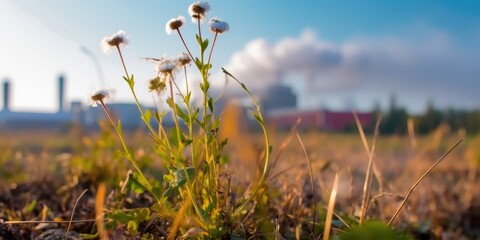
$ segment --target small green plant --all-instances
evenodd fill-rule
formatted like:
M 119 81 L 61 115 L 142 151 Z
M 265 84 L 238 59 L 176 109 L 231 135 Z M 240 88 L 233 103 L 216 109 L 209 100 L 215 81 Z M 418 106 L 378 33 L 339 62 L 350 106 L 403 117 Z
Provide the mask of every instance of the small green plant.
M 252 114 L 263 130 L 265 144 L 264 167 L 261 176 L 253 186 L 249 194 L 231 204 L 229 184 L 225 183 L 226 174 L 224 166 L 226 159 L 223 150 L 229 139 L 220 139 L 218 134 L 221 118 L 214 114 L 215 101 L 209 93 L 213 51 L 218 37 L 230 29 L 228 23 L 216 18 L 210 19 L 208 25 L 213 35 L 213 42 L 202 36 L 202 25 L 211 6 L 203 0 L 190 5 L 189 12 L 193 22 L 197 23 L 198 31 L 196 38 L 199 48 L 199 56 L 196 58 L 185 42 L 180 29 L 185 24 L 185 17 L 181 16 L 169 20 L 166 25 L 167 34 L 177 33 L 187 53 L 182 53 L 176 58 L 146 58 L 155 62 L 156 76 L 149 81 L 149 91 L 155 94 L 168 94 L 167 104 L 173 115 L 174 126 L 170 128 L 164 127 L 163 120 L 168 112 L 144 110 L 138 100 L 135 90 L 135 77 L 129 74 L 122 53 L 122 46 L 128 43 L 124 32 L 120 31 L 109 37 L 105 37 L 102 42 L 105 50 L 115 49 L 118 53 L 125 73 L 124 79 L 130 89 L 142 120 L 146 126 L 153 141 L 153 147 L 160 158 L 165 162 L 166 172 L 162 179 L 147 178 L 140 167 L 133 150 L 128 147 L 123 134 L 121 122 L 114 120 L 106 104 L 109 95 L 109 91 L 99 90 L 91 95 L 92 105 L 101 105 L 118 136 L 126 158 L 136 171 L 128 178 L 127 186 L 136 193 L 149 192 L 157 203 L 149 209 L 117 210 L 105 215 L 108 222 L 106 227 L 112 229 L 126 225 L 128 229 L 133 232 L 137 230 L 139 222 L 150 220 L 153 214 L 162 214 L 172 219 L 173 223 L 169 231 L 169 238 L 175 238 L 180 232 L 186 236 L 203 236 L 207 238 L 221 238 L 230 235 L 237 224 L 253 207 L 252 201 L 265 187 L 267 171 L 271 148 L 260 108 L 247 87 L 226 70 L 222 68 L 224 73 L 238 82 L 251 99 L 255 107 Z M 201 77 L 199 88 L 190 88 L 187 71 L 192 62 Z M 192 104 L 192 91 L 200 91 L 202 95 L 202 104 L 198 107 Z M 179 71 L 183 71 L 186 87 L 184 92 L 177 86 L 176 77 Z M 176 102 L 175 95 L 180 96 L 181 102 Z
M 344 240 L 353 240 L 374 239 L 380 239 L 401 240 L 405 240 L 412 239 L 412 237 L 406 233 L 397 232 L 387 227 L 385 223 L 377 221 L 370 221 L 372 222 L 367 222 L 362 225 L 355 227 L 353 227 L 344 232 L 339 235 L 339 239 Z

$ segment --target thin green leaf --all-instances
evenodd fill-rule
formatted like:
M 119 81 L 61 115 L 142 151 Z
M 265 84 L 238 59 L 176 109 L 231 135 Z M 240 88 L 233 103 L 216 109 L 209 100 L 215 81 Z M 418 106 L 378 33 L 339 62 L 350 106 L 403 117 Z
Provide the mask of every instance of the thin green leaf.
M 170 187 L 168 188 L 167 188 L 165 192 L 162 194 L 162 198 L 165 202 L 168 199 L 176 188 Z
M 124 76 L 123 78 L 127 83 L 132 90 L 134 87 L 135 82 L 134 79 L 134 75 L 132 74 L 129 78 L 128 76 L 126 77 Z
M 263 125 L 264 123 L 262 116 L 259 114 L 261 113 L 255 112 L 254 111 L 253 115 L 257 122 L 258 122 Z
M 34 209 L 37 204 L 37 200 L 32 200 L 31 202 L 22 209 L 22 213 L 25 214 L 30 214 Z
M 200 83 L 200 87 L 203 92 L 207 92 L 208 91 L 210 87 L 210 83 L 207 81 L 203 81 L 205 82 Z
M 210 98 L 209 96 L 208 101 L 208 107 L 211 113 L 212 112 L 214 111 L 214 105 L 213 98 Z
M 202 69 L 203 65 L 202 61 L 198 58 L 195 58 L 195 63 L 198 69 Z
M 170 144 L 176 147 L 180 146 L 178 144 L 178 143 L 183 141 L 184 137 L 185 138 L 182 131 L 179 131 L 180 135 L 181 136 L 178 136 L 177 129 L 177 127 L 172 127 L 171 131 L 170 132 L 170 136 L 169 138 Z M 180 139 L 177 138 L 180 137 Z
M 195 108 L 194 112 L 192 113 L 194 114 L 192 114 L 190 119 L 193 120 L 197 119 L 197 118 L 199 114 L 200 109 L 199 108 Z
M 201 37 L 197 34 L 196 33 L 196 38 L 197 42 L 199 45 L 200 46 L 201 46 L 203 41 Z
M 175 104 L 175 110 L 177 114 L 183 121 L 188 122 L 189 119 L 188 116 L 182 108 L 177 104 Z M 169 107 L 173 109 L 174 108 L 172 99 L 170 98 L 167 99 L 167 105 L 168 103 Z
M 187 92 L 189 93 L 186 93 L 184 100 L 185 103 L 188 104 L 189 104 L 191 97 L 191 92 Z
M 183 169 L 179 169 L 173 173 L 175 178 L 174 181 L 171 182 L 171 186 L 175 188 L 183 186 L 187 181 L 187 177 L 186 173 L 188 174 L 188 178 L 191 179 L 195 176 L 196 172 L 196 169 L 192 167 L 188 167 L 190 168 Z
M 161 183 L 160 182 L 155 180 L 153 186 L 151 193 L 157 198 L 160 198 L 162 194 L 161 193 L 163 188 Z
M 146 191 L 147 189 L 135 178 L 134 173 L 129 173 L 128 181 L 126 187 L 132 191 L 137 194 L 140 194 Z
M 201 49 L 203 53 L 208 47 L 209 43 L 209 39 L 205 39 L 201 45 Z
M 114 220 L 116 222 L 120 222 L 118 223 L 124 224 L 133 219 L 132 215 L 129 214 L 123 211 L 119 210 L 117 210 L 110 214 L 106 214 L 105 217 L 108 219 Z
M 138 174 L 140 173 L 134 172 L 133 175 L 133 179 L 134 179 L 142 186 L 147 190 L 151 190 L 149 188 L 150 184 L 148 183 L 147 179 L 146 179 L 140 175 Z
M 212 129 L 218 129 L 220 125 L 220 119 L 216 119 L 213 123 L 212 125 Z
M 177 115 L 185 122 L 188 122 L 189 118 L 187 114 L 184 112 L 182 108 L 181 109 L 177 103 L 175 106 Z
M 150 109 L 146 109 L 144 113 L 144 117 L 143 115 L 145 121 L 148 122 L 150 122 L 152 115 L 151 111 Z
M 220 142 L 220 148 L 222 148 L 228 144 L 228 138 L 226 138 Z
M 184 145 L 186 146 L 190 145 L 193 141 L 193 139 L 189 138 L 185 138 L 183 141 Z

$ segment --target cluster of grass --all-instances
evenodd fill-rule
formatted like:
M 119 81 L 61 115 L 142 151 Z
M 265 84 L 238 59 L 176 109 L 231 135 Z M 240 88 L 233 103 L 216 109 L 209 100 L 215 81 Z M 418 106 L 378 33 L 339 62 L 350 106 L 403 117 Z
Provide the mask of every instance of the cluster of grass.
M 108 91 L 100 90 L 91 95 L 92 104 L 103 107 L 108 121 L 99 137 L 87 138 L 72 150 L 76 154 L 60 155 L 56 160 L 63 165 L 62 173 L 67 176 L 65 186 L 57 192 L 64 192 L 81 182 L 94 191 L 90 194 L 94 207 L 89 213 L 94 216 L 88 232 L 83 233 L 82 237 L 106 239 L 120 237 L 150 239 L 332 239 L 409 239 L 414 237 L 408 232 L 421 232 L 419 226 L 412 230 L 394 223 L 399 218 L 409 223 L 402 211 L 409 201 L 423 201 L 412 194 L 418 185 L 459 142 L 447 147 L 440 147 L 441 137 L 433 136 L 434 148 L 427 144 L 425 150 L 411 149 L 411 155 L 405 158 L 416 160 L 411 169 L 421 168 L 408 174 L 408 188 L 396 191 L 387 180 L 395 179 L 397 172 L 381 171 L 389 168 L 375 161 L 380 146 L 378 126 L 370 142 L 364 134 L 361 124 L 357 121 L 361 145 L 341 139 L 334 141 L 328 136 L 313 140 L 308 136 L 301 137 L 296 128 L 284 136 L 272 138 L 279 141 L 273 144 L 259 106 L 246 86 L 226 70 L 222 69 L 229 78 L 235 80 L 252 102 L 251 114 L 258 123 L 260 131 L 252 136 L 239 131 L 238 112 L 230 111 L 220 115 L 215 114 L 215 100 L 209 93 L 213 51 L 216 43 L 230 26 L 217 18 L 209 20 L 209 27 L 213 34 L 213 41 L 202 35 L 202 25 L 210 9 L 208 2 L 200 1 L 192 4 L 189 9 L 193 21 L 198 24 L 198 32 L 195 37 L 199 54 L 195 56 L 185 42 L 180 30 L 186 20 L 183 16 L 172 18 L 166 25 L 167 32 L 177 34 L 186 51 L 175 58 L 148 58 L 156 64 L 157 75 L 149 82 L 149 90 L 156 94 L 167 95 L 168 111 L 152 111 L 143 109 L 136 96 L 134 75 L 129 74 L 126 62 L 123 58 L 122 47 L 128 42 L 122 30 L 102 41 L 107 49 L 116 49 L 125 73 L 124 80 L 132 94 L 148 133 L 148 141 L 143 140 L 134 147 L 129 134 L 123 132 L 121 121 L 115 121 L 107 106 Z M 73 203 L 70 219 L 57 219 L 57 223 L 69 223 L 64 234 L 68 237 L 77 205 L 85 192 L 81 192 Z M 190 86 L 187 68 L 197 69 L 201 80 L 200 86 Z M 341 157 L 349 161 L 341 164 L 334 154 L 342 153 L 341 146 L 352 144 L 355 150 Z M 417 163 L 433 156 L 439 157 L 438 161 L 427 164 L 423 170 Z M 182 91 L 177 84 L 177 75 L 183 71 L 186 89 Z M 169 114 L 173 116 L 175 126 L 167 128 L 162 122 Z M 11 152 L 2 151 L 1 159 L 22 158 Z M 24 208 L 32 216 L 37 202 L 30 201 Z M 200 104 L 192 103 L 192 91 L 202 94 Z M 478 196 L 471 194 L 469 198 L 461 200 L 470 207 L 475 207 L 472 203 Z M 468 182 L 474 186 L 477 178 L 475 173 Z M 330 152 L 316 155 L 315 151 L 322 148 Z M 7 224 L 20 223 L 8 218 Z M 478 152 L 468 153 L 477 159 Z M 445 155 L 433 151 L 440 148 Z M 9 180 L 17 181 L 12 175 Z M 299 144 L 293 149 L 294 142 Z M 334 146 L 326 147 L 333 142 Z
M 169 94 L 167 101 L 175 123 L 174 127 L 166 129 L 162 123 L 167 112 L 143 110 L 136 96 L 134 75 L 129 75 L 122 53 L 122 47 L 127 41 L 125 33 L 121 31 L 109 37 L 104 38 L 103 42 L 106 50 L 112 48 L 117 50 L 125 73 L 124 79 L 130 89 L 139 110 L 140 116 L 146 126 L 153 141 L 154 150 L 164 163 L 166 168 L 162 178 L 147 178 L 140 166 L 135 152 L 127 145 L 122 130 L 121 121 L 115 122 L 106 102 L 109 93 L 103 89 L 92 94 L 91 99 L 94 105 L 99 105 L 103 108 L 121 143 L 125 157 L 134 169 L 124 184 L 124 188 L 140 194 L 146 192 L 155 200 L 153 206 L 128 212 L 117 210 L 105 215 L 108 221 L 105 227 L 102 221 L 98 221 L 98 229 L 116 229 L 126 224 L 128 230 L 135 232 L 140 221 L 150 219 L 153 214 L 163 213 L 173 220 L 167 237 L 173 238 L 180 233 L 185 236 L 204 236 L 210 238 L 219 238 L 232 235 L 238 225 L 255 207 L 255 200 L 265 188 L 268 163 L 270 156 L 270 144 L 259 106 L 244 84 L 237 80 L 239 84 L 251 98 L 255 108 L 251 111 L 264 133 L 264 167 L 259 179 L 255 181 L 249 193 L 238 199 L 232 200 L 229 176 L 224 167 L 228 160 L 222 151 L 229 140 L 218 137 L 220 118 L 214 114 L 215 100 L 209 95 L 211 62 L 213 50 L 218 37 L 229 29 L 228 23 L 215 18 L 210 19 L 209 28 L 214 34 L 212 42 L 202 37 L 202 25 L 210 8 L 207 2 L 200 1 L 190 5 L 189 11 L 193 21 L 198 23 L 198 31 L 196 38 L 200 52 L 199 57 L 194 57 L 184 40 L 180 30 L 186 19 L 182 16 L 171 19 L 166 26 L 167 33 L 176 32 L 188 53 L 181 53 L 178 58 L 147 58 L 156 62 L 157 75 L 149 83 L 149 90 L 157 94 Z M 199 89 L 190 89 L 188 79 L 187 68 L 192 63 L 202 78 Z M 183 70 L 186 82 L 186 89 L 183 93 L 177 86 L 176 77 L 177 70 Z M 203 103 L 199 107 L 191 103 L 192 91 L 201 91 Z M 181 103 L 175 101 L 175 95 L 180 95 Z M 236 80 L 231 74 L 224 69 L 224 73 Z M 100 236 L 104 239 L 104 232 L 99 232 Z
M 240 230 L 231 234 L 240 238 L 263 238 L 310 239 L 315 214 L 316 236 L 321 238 L 324 229 L 328 204 L 335 175 L 340 169 L 331 236 L 337 236 L 345 232 L 361 235 L 365 228 L 380 232 L 391 218 L 414 181 L 431 166 L 433 160 L 455 143 L 457 135 L 438 132 L 431 135 L 417 138 L 417 145 L 414 149 L 408 137 L 392 136 L 379 136 L 376 145 L 376 163 L 382 175 L 383 190 L 374 182 L 364 227 L 358 231 L 359 218 L 367 160 L 359 135 L 334 134 L 309 131 L 300 133 L 311 164 L 315 185 L 314 196 L 312 191 L 308 167 L 301 144 L 293 134 L 272 132 L 273 157 L 270 164 L 266 187 L 261 198 L 255 199 L 255 210 L 243 220 L 242 227 L 248 232 L 244 236 Z M 126 225 L 117 226 L 116 232 L 109 225 L 105 228 L 110 237 L 123 228 L 123 236 L 141 236 L 155 238 L 166 237 L 175 217 L 175 210 L 171 210 L 170 214 L 153 209 L 156 201 L 146 193 L 137 194 L 119 184 L 126 178 L 128 163 L 117 150 L 121 145 L 115 138 L 114 132 L 107 125 L 101 133 L 74 139 L 70 134 L 43 133 L 48 142 L 70 142 L 69 154 L 64 154 L 65 148 L 56 148 L 49 144 L 30 142 L 37 136 L 32 133 L 23 133 L 17 143 L 2 142 L 1 166 L 9 175 L 0 175 L 1 188 L 8 188 L 10 192 L 0 194 L 0 214 L 4 220 L 48 220 L 57 221 L 57 224 L 50 223 L 47 228 L 66 229 L 70 217 L 74 216 L 71 231 L 84 233 L 83 238 L 95 236 L 97 229 L 93 223 L 74 222 L 78 220 L 94 220 L 94 200 L 101 182 L 107 185 L 104 213 L 125 213 L 150 208 L 148 217 L 124 217 L 130 221 L 138 221 L 137 231 L 127 230 Z M 399 230 L 409 232 L 422 239 L 450 237 L 446 239 L 468 239 L 479 235 L 475 224 L 478 220 L 478 168 L 474 167 L 480 155 L 478 148 L 479 137 L 471 136 L 426 178 L 414 192 L 392 226 Z M 223 167 L 230 173 L 231 199 L 237 199 L 257 176 L 262 166 L 261 162 L 238 153 L 258 152 L 259 134 L 239 131 L 232 134 L 226 152 L 232 160 Z M 166 169 L 157 154 L 147 146 L 150 141 L 143 132 L 125 133 L 140 162 L 140 167 L 148 178 L 161 178 Z M 44 223 L 30 224 L 11 224 L 12 228 L 18 228 L 39 234 L 46 229 L 33 229 Z M 89 189 L 74 210 L 73 205 L 84 189 Z M 170 207 L 178 210 L 181 206 L 179 201 L 172 198 Z M 185 225 L 181 225 L 178 236 L 188 230 Z M 14 206 L 8 204 L 8 195 L 13 195 L 11 201 L 18 205 Z M 26 191 L 24 196 L 18 195 L 18 191 Z M 33 183 L 22 184 L 27 178 Z M 191 209 L 184 218 L 190 219 Z M 57 209 L 65 203 L 63 212 Z M 45 180 L 54 173 L 57 177 Z M 33 152 L 42 147 L 41 152 Z M 219 131 L 224 132 L 226 126 Z

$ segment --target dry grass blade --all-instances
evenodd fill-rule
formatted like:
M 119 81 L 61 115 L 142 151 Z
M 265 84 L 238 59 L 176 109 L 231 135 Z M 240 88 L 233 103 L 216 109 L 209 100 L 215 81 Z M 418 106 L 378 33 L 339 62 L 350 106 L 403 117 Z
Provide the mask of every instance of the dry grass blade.
M 169 235 L 168 234 L 168 239 L 176 239 L 177 232 L 180 226 L 182 220 L 183 220 L 186 213 L 192 202 L 191 198 L 187 198 L 184 202 L 181 208 L 175 218 L 172 224 Z
M 460 144 L 464 139 L 461 139 L 453 146 L 435 162 L 419 179 L 413 184 L 408 193 L 400 205 L 397 209 L 395 213 L 390 220 L 387 225 L 388 228 L 397 216 L 414 190 L 421 181 L 438 165 L 442 160 Z
M 416 148 L 418 144 L 416 138 L 415 131 L 414 120 L 412 118 L 408 118 L 407 125 L 408 134 L 410 142 L 412 149 L 416 149 Z
M 70 223 L 80 223 L 95 222 L 95 219 L 88 219 L 84 220 L 80 220 L 62 221 L 58 221 L 54 220 L 48 221 L 35 220 L 19 221 L 4 221 L 3 224 L 29 224 L 48 223 L 55 223 L 59 224 Z
M 270 181 L 278 177 L 291 170 L 292 169 L 297 168 L 302 166 L 300 165 L 297 164 L 290 166 L 276 173 L 268 178 L 267 181 Z
M 328 240 L 329 239 L 333 216 L 335 203 L 339 184 L 339 171 L 335 176 L 335 177 L 332 189 L 330 196 L 326 219 L 325 224 L 323 239 Z
M 95 202 L 95 210 L 97 231 L 99 235 L 100 239 L 105 240 L 103 239 L 108 239 L 104 232 L 104 220 L 103 216 L 104 206 L 104 202 L 106 194 L 106 185 L 103 183 L 101 183 L 98 188 L 97 191 Z
M 316 209 L 315 207 L 317 202 L 316 199 L 315 187 L 313 175 L 313 171 L 311 165 L 310 160 L 307 153 L 305 146 L 298 132 L 296 132 L 297 139 L 298 139 L 300 143 L 306 159 L 308 165 L 309 173 L 311 188 L 313 199 L 312 206 L 313 216 L 312 233 L 314 237 L 315 235 L 315 231 L 316 213 Z
M 372 197 L 369 202 L 368 206 L 370 206 L 375 203 L 376 200 L 380 198 L 388 196 L 389 197 L 394 197 L 401 198 L 401 196 L 399 194 L 387 192 L 384 192 L 380 193 Z
M 73 217 L 75 212 L 76 207 L 79 201 L 82 197 L 88 190 L 89 189 L 85 189 L 80 195 L 77 199 L 74 205 L 71 216 L 69 222 L 66 232 L 65 236 L 65 240 L 67 240 L 72 221 L 73 221 Z
M 299 117 L 296 121 L 296 122 L 292 128 L 291 129 L 287 137 L 281 144 L 278 150 L 273 158 L 272 165 L 271 169 L 275 169 L 277 163 L 279 158 L 291 141 L 293 137 L 293 136 L 297 131 L 298 127 L 301 122 L 301 120 Z
M 375 147 L 373 144 L 372 149 L 372 153 L 369 158 L 369 161 L 367 169 L 365 176 L 364 185 L 363 189 L 361 206 L 360 211 L 360 215 L 359 224 L 361 225 L 364 221 L 366 216 L 368 205 L 367 203 L 369 200 L 371 189 L 371 184 L 372 180 L 371 177 L 372 173 L 373 153 L 375 149 Z
M 363 127 L 356 111 L 351 112 L 353 113 L 354 119 L 358 130 L 363 144 L 366 152 L 368 153 L 366 154 L 370 154 L 370 148 L 365 134 L 364 131 Z
M 364 130 L 357 113 L 354 110 L 353 113 L 354 119 L 358 129 L 360 135 L 366 152 L 370 159 L 370 157 L 371 151 L 367 140 L 365 135 Z M 383 190 L 383 184 L 381 174 L 377 167 L 375 163 L 373 163 L 372 168 L 373 166 L 373 171 L 378 182 L 380 192 L 384 191 Z M 381 121 L 377 121 L 378 124 Z M 379 120 L 381 117 L 382 116 L 379 116 Z
M 372 145 L 369 155 L 369 160 L 367 169 L 365 177 L 363 192 L 361 207 L 361 212 L 360 217 L 359 224 L 362 224 L 365 218 L 367 211 L 368 207 L 368 203 L 371 190 L 371 184 L 372 180 L 371 179 L 373 162 L 374 158 L 374 154 L 376 146 L 376 141 L 378 137 L 379 133 L 379 128 L 381 121 L 381 117 L 379 117 L 376 123 Z

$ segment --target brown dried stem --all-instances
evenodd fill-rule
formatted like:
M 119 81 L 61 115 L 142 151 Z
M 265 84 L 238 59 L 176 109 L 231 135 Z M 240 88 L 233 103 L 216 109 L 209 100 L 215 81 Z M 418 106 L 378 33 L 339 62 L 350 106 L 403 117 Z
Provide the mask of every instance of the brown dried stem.
M 442 160 L 460 144 L 464 139 L 461 139 L 453 146 L 443 155 L 420 177 L 417 181 L 413 184 L 408 193 L 398 208 L 395 213 L 390 220 L 387 225 L 388 228 L 397 216 L 414 190 L 421 181 L 438 165 Z

